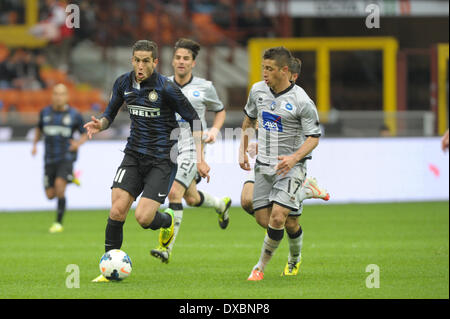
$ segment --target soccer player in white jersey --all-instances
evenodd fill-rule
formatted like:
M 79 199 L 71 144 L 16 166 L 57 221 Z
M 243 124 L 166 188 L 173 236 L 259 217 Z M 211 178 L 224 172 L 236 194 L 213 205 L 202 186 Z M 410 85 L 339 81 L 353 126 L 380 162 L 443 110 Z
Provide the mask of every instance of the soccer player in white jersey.
M 197 189 L 198 180 L 196 180 L 197 171 L 195 159 L 195 147 L 189 126 L 181 117 L 177 116 L 181 130 L 178 141 L 179 154 L 177 159 L 178 167 L 175 179 L 168 196 L 169 200 L 169 207 L 174 211 L 175 219 L 173 238 L 168 245 L 159 239 L 159 247 L 151 251 L 151 255 L 160 259 L 164 263 L 168 263 L 182 219 L 183 213 L 182 198 L 190 206 L 214 208 L 217 214 L 220 227 L 224 229 L 228 226 L 229 220 L 228 212 L 231 205 L 231 197 L 219 198 Z M 204 143 L 213 143 L 225 120 L 226 115 L 224 107 L 217 95 L 215 88 L 211 82 L 199 77 L 193 76 L 192 71 L 196 64 L 196 58 L 201 46 L 193 40 L 181 38 L 175 44 L 172 64 L 175 75 L 169 78 L 179 87 L 197 112 L 204 128 L 206 128 L 205 111 L 215 112 L 213 126 L 208 130 L 204 139 Z
M 306 178 L 306 160 L 311 158 L 311 152 L 318 144 L 321 133 L 317 110 L 313 102 L 302 88 L 290 82 L 290 76 L 289 67 L 292 57 L 291 53 L 283 47 L 267 49 L 263 56 L 263 72 L 264 80 L 253 85 L 244 111 L 246 115 L 242 124 L 243 133 L 241 142 L 239 163 L 242 169 L 251 171 L 247 153 L 248 143 L 252 136 L 251 129 L 258 120 L 258 153 L 255 166 L 255 189 L 253 199 L 253 206 L 257 221 L 260 217 L 269 216 L 268 225 L 259 261 L 253 268 L 248 279 L 252 281 L 262 280 L 264 275 L 264 269 L 278 247 L 284 235 L 284 228 L 288 233 L 291 247 L 288 263 L 298 268 L 300 261 L 300 254 L 292 251 L 294 241 L 301 242 L 302 238 L 302 230 L 296 219 L 288 219 L 289 214 L 301 209 L 301 187 Z
M 293 211 L 289 213 L 285 227 L 289 242 L 290 251 L 286 265 L 282 273 L 283 276 L 294 276 L 298 274 L 299 268 L 301 261 L 301 252 L 303 237 L 303 228 L 298 223 L 298 218 L 302 215 L 303 206 L 302 204 L 303 200 L 312 198 L 321 199 L 327 201 L 330 197 L 328 192 L 317 185 L 317 181 L 313 178 L 307 177 L 299 191 L 299 195 L 301 203 L 298 211 Z M 249 171 L 244 183 L 241 194 L 241 206 L 246 212 L 255 217 L 253 207 L 253 199 L 255 176 L 254 170 Z M 289 65 L 290 79 L 291 83 L 296 83 L 301 71 L 301 60 L 293 57 Z M 267 229 L 270 216 L 267 214 L 258 214 L 256 220 L 259 225 L 265 229 Z M 248 150 L 250 157 L 254 158 L 257 153 L 257 143 L 250 143 Z

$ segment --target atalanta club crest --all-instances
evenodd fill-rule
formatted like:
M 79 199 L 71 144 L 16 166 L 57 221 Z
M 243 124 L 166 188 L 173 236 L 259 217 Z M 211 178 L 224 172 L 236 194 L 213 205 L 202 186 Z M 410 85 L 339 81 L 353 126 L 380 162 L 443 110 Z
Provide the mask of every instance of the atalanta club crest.
M 270 106 L 270 109 L 273 110 L 276 108 L 276 103 L 277 102 L 273 101 Z
M 151 102 L 154 102 L 158 100 L 158 95 L 156 91 L 154 90 L 153 90 L 149 93 L 148 97 Z

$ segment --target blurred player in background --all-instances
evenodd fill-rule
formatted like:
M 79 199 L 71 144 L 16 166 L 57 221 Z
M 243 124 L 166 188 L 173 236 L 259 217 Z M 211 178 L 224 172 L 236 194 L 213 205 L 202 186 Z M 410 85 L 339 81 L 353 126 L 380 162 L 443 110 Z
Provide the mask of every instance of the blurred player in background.
M 448 150 L 449 148 L 449 130 L 447 130 L 442 137 L 441 143 L 441 147 L 444 152 Z
M 307 177 L 299 191 L 300 209 L 289 213 L 285 227 L 288 236 L 290 251 L 287 264 L 282 275 L 297 275 L 299 270 L 300 263 L 288 262 L 291 260 L 297 260 L 297 257 L 301 262 L 301 252 L 303 237 L 303 229 L 298 224 L 298 218 L 302 215 L 303 206 L 302 202 L 306 199 L 316 198 L 325 200 L 329 200 L 329 196 L 328 192 L 317 185 L 317 181 L 313 178 Z M 255 176 L 254 168 L 248 173 L 241 192 L 241 206 L 246 212 L 255 217 L 253 206 L 253 199 Z M 296 83 L 301 71 L 301 60 L 297 58 L 293 57 L 289 65 L 290 79 L 290 83 Z M 259 225 L 267 230 L 270 215 L 261 213 L 256 216 L 256 220 Z M 250 143 L 248 147 L 248 154 L 252 159 L 257 155 L 258 147 L 258 143 Z M 299 238 L 291 238 L 291 234 L 298 234 L 298 227 L 302 230 Z
M 123 239 L 123 226 L 132 203 L 142 193 L 135 212 L 135 216 L 139 224 L 145 229 L 157 230 L 162 228 L 159 238 L 160 246 L 168 246 L 173 238 L 174 230 L 174 211 L 169 208 L 164 212 L 157 211 L 168 195 L 177 171 L 177 147 L 178 135 L 173 133 L 178 127 L 176 112 L 190 125 L 195 145 L 197 169 L 201 177 L 205 177 L 209 180 L 209 167 L 205 161 L 202 148 L 202 129 L 197 113 L 178 87 L 172 81 L 153 70 L 158 62 L 158 49 L 156 43 L 146 40 L 138 40 L 132 48 L 132 60 L 133 70 L 118 77 L 114 83 L 112 95 L 107 108 L 100 119 L 93 118 L 86 126 L 89 138 L 110 126 L 124 102 L 127 104 L 131 119 L 130 136 L 124 152 L 124 158 L 115 175 L 112 187 L 112 204 L 105 232 L 105 251 L 121 248 Z M 93 282 L 102 282 L 109 281 L 101 274 Z
M 231 205 L 231 197 L 218 198 L 203 191 L 197 190 L 195 148 L 189 126 L 178 114 L 177 119 L 181 129 L 178 142 L 179 153 L 178 158 L 178 170 L 173 184 L 169 194 L 169 206 L 174 212 L 175 217 L 174 236 L 169 246 L 161 246 L 151 251 L 152 255 L 167 264 L 182 220 L 183 212 L 182 198 L 190 206 L 214 208 L 218 215 L 218 221 L 221 228 L 225 229 L 229 222 L 228 212 Z M 180 39 L 175 44 L 172 63 L 175 75 L 169 78 L 178 86 L 191 103 L 201 119 L 203 127 L 206 128 L 205 112 L 210 111 L 215 112 L 213 126 L 205 133 L 204 143 L 214 143 L 217 135 L 223 125 L 226 115 L 224 107 L 218 96 L 212 83 L 202 78 L 194 77 L 192 73 L 200 47 L 198 43 L 189 39 Z
M 263 70 L 264 80 L 253 85 L 245 109 L 246 114 L 242 127 L 244 133 L 241 141 L 240 152 L 240 165 L 243 170 L 251 171 L 247 153 L 250 136 L 248 129 L 253 128 L 258 120 L 259 144 L 255 168 L 255 189 L 253 199 L 253 206 L 258 223 L 262 224 L 261 220 L 268 218 L 267 231 L 262 248 L 260 259 L 251 272 L 248 280 L 255 281 L 262 280 L 265 267 L 278 247 L 283 237 L 285 227 L 289 237 L 290 251 L 288 262 L 282 274 L 297 274 L 301 259 L 300 253 L 302 237 L 302 230 L 296 218 L 287 218 L 293 212 L 301 212 L 301 190 L 306 178 L 306 160 L 311 158 L 311 152 L 317 146 L 321 133 L 319 120 L 316 107 L 303 89 L 291 82 L 290 66 L 293 58 L 290 52 L 282 47 L 267 49 L 263 56 Z
M 81 115 L 78 111 L 67 104 L 68 100 L 68 92 L 67 87 L 63 84 L 59 84 L 53 87 L 52 100 L 52 104 L 41 111 L 39 115 L 39 121 L 35 131 L 35 136 L 33 142 L 32 153 L 33 157 L 37 152 L 37 144 L 43 134 L 44 138 L 45 150 L 44 160 L 45 164 L 44 181 L 45 192 L 48 199 L 52 199 L 57 198 L 57 211 L 56 220 L 52 225 L 49 231 L 54 233 L 63 231 L 62 222 L 66 207 L 66 199 L 65 194 L 67 183 L 73 182 L 79 186 L 79 182 L 73 175 L 73 165 L 77 158 L 77 153 L 78 149 L 87 139 L 87 135 L 83 126 L 83 119 Z M 75 130 L 82 134 L 78 140 L 74 140 L 73 137 Z

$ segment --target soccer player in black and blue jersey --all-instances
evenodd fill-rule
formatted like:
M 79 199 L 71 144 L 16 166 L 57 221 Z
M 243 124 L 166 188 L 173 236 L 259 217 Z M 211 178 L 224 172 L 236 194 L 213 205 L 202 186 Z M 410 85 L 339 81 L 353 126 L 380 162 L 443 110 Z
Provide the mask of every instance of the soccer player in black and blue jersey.
M 161 245 L 168 246 L 173 238 L 174 224 L 173 210 L 169 209 L 162 213 L 157 210 L 168 195 L 177 170 L 176 164 L 178 151 L 177 144 L 179 129 L 175 114 L 177 113 L 190 124 L 196 145 L 197 165 L 200 176 L 209 180 L 209 167 L 204 158 L 201 139 L 202 135 L 201 122 L 197 113 L 178 87 L 172 81 L 153 70 L 158 62 L 158 48 L 154 42 L 146 40 L 138 40 L 132 48 L 132 59 L 133 71 L 129 72 L 118 77 L 114 84 L 110 101 L 100 120 L 92 116 L 92 121 L 85 125 L 90 139 L 93 135 L 108 128 L 115 118 L 123 103 L 126 103 L 131 118 L 130 134 L 125 150 L 125 156 L 116 173 L 112 187 L 112 205 L 107 223 L 105 234 L 105 252 L 114 249 L 120 249 L 123 241 L 123 226 L 128 212 L 132 204 L 142 192 L 142 195 L 136 207 L 135 216 L 138 222 L 144 229 L 161 230 L 159 239 Z M 93 282 L 103 282 L 109 280 L 101 275 Z
M 62 222 L 66 206 L 66 201 L 65 192 L 67 183 L 75 180 L 72 174 L 73 168 L 73 164 L 77 158 L 77 150 L 87 139 L 87 135 L 83 126 L 84 123 L 81 115 L 78 111 L 67 104 L 68 100 L 68 90 L 64 84 L 58 84 L 53 88 L 52 97 L 52 104 L 41 111 L 39 115 L 39 119 L 33 143 L 32 153 L 33 157 L 37 152 L 37 144 L 43 134 L 44 138 L 45 148 L 44 163 L 45 161 L 44 183 L 45 191 L 48 199 L 52 199 L 57 198 L 57 213 L 56 220 L 52 225 L 49 231 L 52 233 L 63 232 Z M 72 139 L 75 131 L 81 132 L 81 137 L 77 140 Z

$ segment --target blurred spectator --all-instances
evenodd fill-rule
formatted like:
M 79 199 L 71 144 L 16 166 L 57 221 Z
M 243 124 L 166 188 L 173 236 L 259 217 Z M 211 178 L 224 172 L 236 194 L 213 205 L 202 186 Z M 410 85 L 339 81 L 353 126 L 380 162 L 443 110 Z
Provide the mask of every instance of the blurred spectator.
M 41 68 L 45 62 L 45 59 L 41 53 L 35 53 L 29 50 L 17 49 L 2 60 L 1 55 L 0 56 L 0 89 L 6 89 L 13 88 L 25 90 L 32 89 L 30 90 L 42 89 L 47 86 L 40 76 L 40 72 Z
M 74 29 L 74 40 L 73 45 L 74 45 L 87 39 L 92 39 L 92 35 L 96 33 L 96 14 L 95 12 L 96 8 L 95 3 L 90 3 L 87 1 L 78 1 L 77 5 L 78 3 L 80 10 L 80 28 Z
M 24 19 L 25 15 L 24 0 L 0 0 L 0 25 L 9 25 L 24 24 L 26 20 Z
M 380 137 L 390 137 L 392 136 L 390 131 L 387 125 L 383 124 L 383 126 L 382 124 L 379 130 Z
M 71 44 L 73 39 L 73 29 L 66 26 L 66 16 L 65 7 L 60 0 L 46 0 L 45 2 L 46 6 L 40 22 L 31 28 L 30 32 L 37 37 L 45 39 L 49 41 L 46 51 L 47 59 L 51 65 L 63 71 L 68 71 L 69 67 L 70 59 Z
M 222 28 L 225 29 L 231 28 L 230 27 L 232 23 L 232 12 L 233 8 L 231 0 L 219 0 L 215 7 L 213 12 L 212 13 L 212 18 L 215 24 L 216 24 Z
M 189 8 L 192 12 L 203 13 L 209 13 L 207 14 L 213 13 L 217 4 L 217 1 L 209 0 L 190 0 L 188 4 Z
M 265 16 L 261 8 L 260 8 L 255 0 L 246 0 L 241 3 L 238 13 L 237 26 L 245 31 L 246 35 L 246 39 L 253 37 L 257 37 L 266 36 L 271 26 L 271 22 L 269 18 Z
M 0 44 L 0 89 L 7 89 L 11 87 L 11 80 L 12 80 L 8 65 L 8 60 L 7 60 L 10 53 L 9 52 L 8 48 L 4 45 Z

